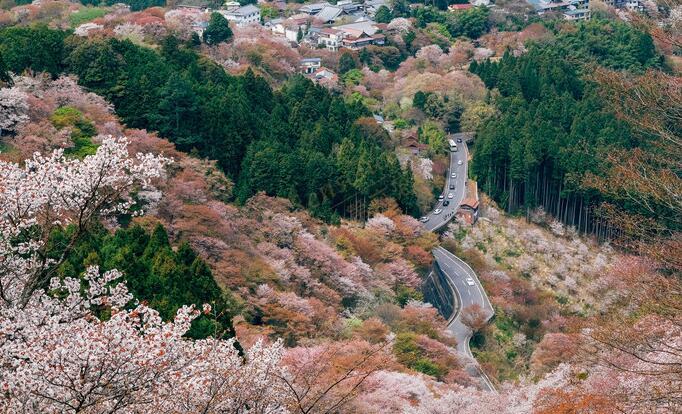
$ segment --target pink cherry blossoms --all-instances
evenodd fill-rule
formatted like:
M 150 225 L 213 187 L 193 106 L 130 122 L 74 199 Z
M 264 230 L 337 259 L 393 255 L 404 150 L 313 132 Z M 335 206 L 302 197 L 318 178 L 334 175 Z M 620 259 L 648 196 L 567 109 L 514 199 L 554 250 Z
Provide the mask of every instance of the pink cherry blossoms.
M 138 154 L 134 159 L 128 156 L 126 139 L 105 137 L 96 153 L 81 160 L 65 158 L 59 149 L 49 156 L 36 155 L 22 165 L 0 162 L 0 331 L 0 388 L 0 412 L 52 413 L 72 412 L 95 413 L 130 413 L 153 412 L 197 413 L 235 412 L 272 413 L 285 412 L 285 391 L 277 378 L 281 376 L 279 365 L 282 349 L 281 342 L 268 347 L 258 342 L 241 357 L 231 340 L 208 339 L 195 341 L 182 338 L 200 312 L 191 306 L 181 308 L 172 322 L 164 323 L 156 311 L 141 304 L 136 306 L 118 271 L 100 272 L 97 267 L 90 267 L 80 279 L 54 277 L 54 270 L 63 258 L 48 258 L 44 248 L 51 229 L 68 224 L 76 225 L 76 234 L 94 220 L 110 214 L 128 212 L 133 203 L 130 191 L 151 187 L 152 180 L 161 176 L 168 159 L 150 154 Z

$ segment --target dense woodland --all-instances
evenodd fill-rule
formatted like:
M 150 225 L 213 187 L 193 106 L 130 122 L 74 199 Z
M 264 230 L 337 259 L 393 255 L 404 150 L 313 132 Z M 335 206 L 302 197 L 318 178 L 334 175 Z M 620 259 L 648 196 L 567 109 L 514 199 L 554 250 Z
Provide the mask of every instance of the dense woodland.
M 340 215 L 363 217 L 372 198 L 393 197 L 408 214 L 418 214 L 411 169 L 400 166 L 388 146 L 388 134 L 368 118 L 369 110 L 356 101 L 347 102 L 302 77 L 293 77 L 281 90 L 273 91 L 266 81 L 250 72 L 236 78 L 171 37 L 165 39 L 159 52 L 115 39 L 99 39 L 89 40 L 72 37 L 66 32 L 37 27 L 3 29 L 0 33 L 0 52 L 10 71 L 20 73 L 27 69 L 47 72 L 55 76 L 61 73 L 77 74 L 81 85 L 105 97 L 114 104 L 116 112 L 128 126 L 158 131 L 182 149 L 218 161 L 218 165 L 237 182 L 236 198 L 243 202 L 258 191 L 288 198 L 296 204 L 310 207 L 317 216 L 333 221 Z
M 576 26 L 574 30 L 556 31 L 556 38 L 550 43 L 531 45 L 528 53 L 515 57 L 507 53 L 497 62 L 472 63 L 470 70 L 480 76 L 488 88 L 500 91 L 496 102 L 500 115 L 486 123 L 478 134 L 472 170 L 484 190 L 511 212 L 541 206 L 565 223 L 587 232 L 597 232 L 602 236 L 613 230 L 598 220 L 594 208 L 605 198 L 598 191 L 583 184 L 587 175 L 604 175 L 609 167 L 605 161 L 606 155 L 615 148 L 626 149 L 637 145 L 627 124 L 620 122 L 598 94 L 598 86 L 586 76 L 597 64 L 610 68 L 638 73 L 661 64 L 649 35 L 623 23 L 596 19 Z
M 195 319 L 187 335 L 193 338 L 204 338 L 208 336 L 234 336 L 231 321 L 236 312 L 235 301 L 218 286 L 209 267 L 187 243 L 182 243 L 174 251 L 165 230 L 161 225 L 157 225 L 151 233 L 137 225 L 111 233 L 102 226 L 93 228 L 70 249 L 58 271 L 60 277 L 78 277 L 84 273 L 87 267 L 95 265 L 105 271 L 116 269 L 125 272 L 127 285 L 135 298 L 146 303 L 159 312 L 163 320 L 172 320 L 180 307 L 187 305 L 201 306 L 206 302 L 212 306 L 212 313 Z M 50 240 L 50 255 L 54 258 L 61 256 L 74 229 L 68 226 L 66 229 L 55 231 Z

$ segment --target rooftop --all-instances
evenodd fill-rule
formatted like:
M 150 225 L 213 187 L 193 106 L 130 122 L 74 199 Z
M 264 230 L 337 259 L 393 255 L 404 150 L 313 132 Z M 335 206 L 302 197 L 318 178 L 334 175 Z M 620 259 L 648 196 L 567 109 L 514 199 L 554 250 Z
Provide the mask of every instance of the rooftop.
M 244 6 L 230 12 L 230 14 L 237 15 L 250 15 L 256 13 L 260 11 L 259 8 L 251 4 Z
M 315 15 L 315 18 L 325 22 L 332 21 L 338 17 L 343 11 L 343 9 L 337 7 L 331 6 L 325 6 L 319 13 Z

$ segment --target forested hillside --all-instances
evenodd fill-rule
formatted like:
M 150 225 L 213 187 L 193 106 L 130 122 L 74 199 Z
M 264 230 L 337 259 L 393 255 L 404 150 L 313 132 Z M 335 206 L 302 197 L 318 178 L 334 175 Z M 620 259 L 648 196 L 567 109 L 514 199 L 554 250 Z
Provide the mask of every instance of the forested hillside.
M 541 206 L 565 223 L 587 232 L 597 232 L 603 236 L 610 230 L 596 219 L 594 207 L 606 197 L 583 183 L 588 174 L 604 176 L 610 166 L 603 161 L 614 148 L 627 149 L 643 144 L 633 139 L 629 126 L 615 117 L 614 112 L 599 95 L 597 84 L 589 79 L 589 75 L 596 65 L 639 73 L 649 68 L 660 66 L 661 59 L 656 53 L 649 35 L 623 23 L 595 19 L 568 29 L 558 24 L 555 30 L 556 38 L 550 43 L 530 44 L 528 53 L 516 57 L 507 53 L 497 62 L 472 62 L 470 70 L 482 78 L 487 87 L 500 92 L 496 102 L 500 115 L 486 123 L 478 133 L 472 170 L 484 190 L 511 212 Z
M 167 321 L 172 320 L 180 307 L 193 304 L 198 307 L 206 303 L 212 306 L 213 312 L 209 315 L 202 315 L 194 320 L 187 335 L 194 338 L 204 338 L 210 336 L 230 337 L 234 335 L 231 319 L 236 313 L 236 305 L 229 292 L 223 292 L 217 284 L 209 267 L 185 241 L 174 251 L 168 239 L 168 235 L 162 225 L 157 225 L 151 233 L 146 231 L 138 225 L 125 229 L 121 229 L 112 234 L 100 225 L 92 229 L 70 249 L 65 249 L 75 230 L 71 227 L 55 231 L 50 240 L 50 256 L 57 258 L 66 252 L 66 259 L 57 270 L 60 277 L 76 278 L 85 272 L 87 267 L 95 265 L 105 271 L 117 269 L 125 273 L 127 285 L 137 300 L 144 301 L 160 313 L 161 317 Z
M 237 199 L 243 202 L 258 191 L 288 198 L 294 203 L 309 206 L 315 214 L 327 220 L 334 220 L 339 215 L 362 217 L 373 198 L 393 197 L 408 214 L 418 214 L 411 169 L 401 169 L 396 157 L 389 151 L 387 133 L 372 121 L 363 119 L 371 114 L 355 100 L 349 103 L 302 77 L 295 77 L 280 90 L 274 92 L 266 82 L 249 71 L 242 76 L 234 77 L 171 37 L 165 40 L 159 52 L 115 39 L 84 39 L 68 36 L 67 32 L 38 28 L 10 28 L 0 31 L 0 51 L 9 69 L 17 74 L 25 70 L 46 71 L 55 76 L 61 73 L 74 73 L 82 86 L 107 98 L 114 106 L 116 112 L 128 126 L 158 131 L 186 152 L 197 151 L 201 156 L 216 160 L 221 168 L 238 183 Z

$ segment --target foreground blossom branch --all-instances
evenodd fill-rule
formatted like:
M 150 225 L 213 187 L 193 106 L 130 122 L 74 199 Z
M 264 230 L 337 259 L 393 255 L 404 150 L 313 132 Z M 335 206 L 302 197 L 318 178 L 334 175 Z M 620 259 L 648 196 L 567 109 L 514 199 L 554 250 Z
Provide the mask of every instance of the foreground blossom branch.
M 147 154 L 129 158 L 126 139 L 105 137 L 96 154 L 82 160 L 65 158 L 60 150 L 45 158 L 37 154 L 23 165 L 0 162 L 0 339 L 0 411 L 32 413 L 138 413 L 142 412 L 205 413 L 285 413 L 287 396 L 279 378 L 284 375 L 279 363 L 282 351 L 281 342 L 268 347 L 259 341 L 241 357 L 232 340 L 207 339 L 194 342 L 183 337 L 200 312 L 193 307 L 182 307 L 172 322 L 164 323 L 157 311 L 135 302 L 116 270 L 102 273 L 97 267 L 89 267 L 79 279 L 53 277 L 54 271 L 92 222 L 104 216 L 130 212 L 133 202 L 130 191 L 151 186 L 153 179 L 161 176 L 168 159 Z M 75 229 L 64 254 L 57 258 L 49 257 L 47 243 L 51 231 L 69 223 Z

